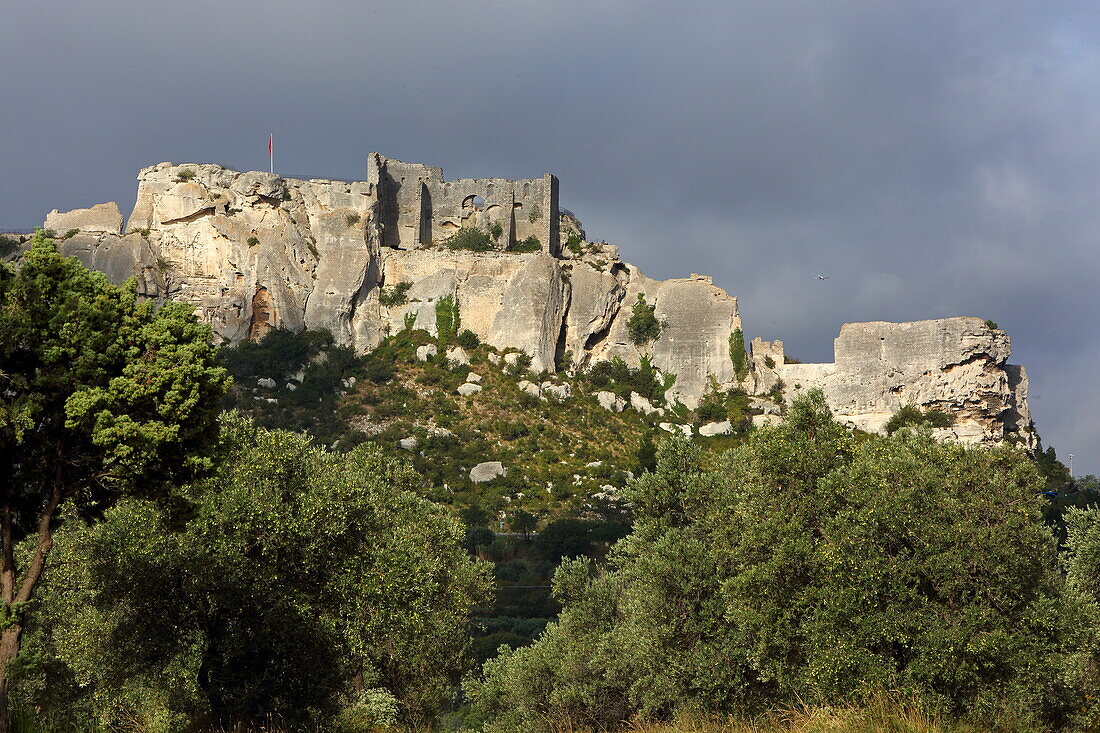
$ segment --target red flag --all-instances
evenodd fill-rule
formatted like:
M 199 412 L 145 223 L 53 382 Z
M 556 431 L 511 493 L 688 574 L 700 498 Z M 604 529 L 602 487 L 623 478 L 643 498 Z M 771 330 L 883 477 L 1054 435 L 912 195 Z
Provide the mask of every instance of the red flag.
M 273 152 L 273 134 L 269 133 L 269 140 L 267 145 L 267 149 L 270 157 Z

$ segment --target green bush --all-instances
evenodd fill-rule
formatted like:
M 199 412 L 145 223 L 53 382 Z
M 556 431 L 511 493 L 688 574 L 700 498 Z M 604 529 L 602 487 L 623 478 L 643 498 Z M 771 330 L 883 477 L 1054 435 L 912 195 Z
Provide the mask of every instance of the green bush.
M 247 245 L 250 247 L 258 246 L 260 244 L 260 240 L 255 236 L 250 236 L 247 240 Z
M 576 256 L 582 254 L 583 239 L 579 233 L 574 231 L 575 232 L 570 232 L 565 243 L 565 248 Z
M 361 218 L 358 213 L 350 213 L 345 216 L 345 222 L 347 227 L 352 227 L 356 225 L 360 222 Z
M 659 379 L 657 370 L 653 367 L 651 358 L 643 355 L 637 368 L 631 368 L 619 357 L 593 364 L 583 376 L 594 389 L 612 391 L 624 398 L 628 398 L 631 392 L 636 392 L 643 397 L 652 401 L 663 401 L 665 393 L 675 381 L 675 375 L 664 375 L 664 379 Z
M 413 287 L 411 282 L 401 281 L 389 287 L 382 287 L 379 291 L 379 301 L 382 306 L 387 307 L 394 307 L 406 304 L 408 301 L 407 292 Z
M 885 425 L 886 434 L 891 434 L 903 427 L 914 427 L 924 425 L 932 427 L 949 427 L 955 424 L 955 417 L 949 413 L 937 410 L 928 410 L 923 412 L 913 404 L 908 404 L 900 408 Z
M 658 339 L 662 330 L 662 323 L 655 317 L 655 305 L 649 305 L 646 301 L 644 294 L 638 292 L 637 299 L 632 307 L 631 315 L 626 324 L 631 342 L 638 346 L 650 343 Z
M 743 381 L 748 373 L 748 364 L 743 332 L 741 328 L 736 328 L 731 334 L 729 338 L 729 355 L 732 363 L 735 376 L 739 383 Z
M 504 231 L 503 225 L 499 222 L 494 222 L 488 227 L 488 232 L 493 242 L 499 241 Z
M 184 169 L 179 171 L 176 178 L 177 182 L 189 182 L 194 178 L 196 174 L 194 170 L 190 169 Z
M 445 295 L 438 300 L 435 307 L 436 323 L 438 343 L 441 349 L 454 342 L 456 338 L 461 324 L 459 307 L 454 295 Z
M 984 325 L 989 329 L 994 330 L 999 329 L 999 325 L 994 321 L 988 319 L 984 321 Z
M 277 328 L 269 331 L 258 341 L 243 341 L 235 345 L 223 346 L 219 352 L 220 361 L 236 379 L 238 383 L 254 383 L 256 379 L 266 377 L 281 382 L 304 367 L 307 361 L 321 350 L 320 343 L 331 342 L 331 334 L 325 332 L 317 338 L 306 332 L 295 332 L 285 328 Z
M 468 227 L 462 227 L 450 237 L 444 241 L 444 245 L 451 249 L 485 252 L 493 250 L 492 242 L 489 234 L 476 228 Z
M 507 251 L 517 253 L 536 252 L 541 250 L 542 246 L 540 241 L 537 236 L 532 235 L 521 241 L 518 241 L 510 245 Z
M 464 329 L 456 336 L 456 344 L 466 350 L 473 350 L 479 347 L 481 343 L 479 338 L 475 333 L 468 329 Z

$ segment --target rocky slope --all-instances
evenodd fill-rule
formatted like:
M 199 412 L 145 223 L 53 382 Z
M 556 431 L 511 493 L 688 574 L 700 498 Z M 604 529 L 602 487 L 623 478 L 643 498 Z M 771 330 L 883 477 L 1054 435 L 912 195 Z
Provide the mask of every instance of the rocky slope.
M 777 397 L 778 390 L 821 387 L 836 412 L 864 430 L 879 430 L 899 406 L 910 403 L 955 414 L 957 426 L 944 432 L 967 442 L 995 442 L 1014 432 L 1033 443 L 1023 368 L 1008 365 L 1008 335 L 967 318 L 904 324 L 846 324 L 837 341 L 835 365 L 786 365 L 781 342 L 753 341 L 748 374 L 738 381 L 730 355 L 730 335 L 742 327 L 737 300 L 702 276 L 656 281 L 620 259 L 616 247 L 586 241 L 579 220 L 557 208 L 557 179 L 444 181 L 441 170 L 371 155 L 366 181 L 296 180 L 260 172 L 237 172 L 215 165 L 163 163 L 140 171 L 136 204 L 124 228 L 117 204 L 48 215 L 44 226 L 66 237 L 60 247 L 118 283 L 133 276 L 142 295 L 188 301 L 224 342 L 258 337 L 273 327 L 326 329 L 340 342 L 365 353 L 409 323 L 435 333 L 436 304 L 449 295 L 457 301 L 462 324 L 491 346 L 529 353 L 533 371 L 554 371 L 567 363 L 577 369 L 618 357 L 634 367 L 647 357 L 661 373 L 677 377 L 666 396 L 695 408 L 713 383 Z M 662 325 L 659 337 L 643 346 L 632 343 L 627 323 L 640 293 Z M 496 233 L 487 252 L 449 248 L 445 237 L 465 227 Z

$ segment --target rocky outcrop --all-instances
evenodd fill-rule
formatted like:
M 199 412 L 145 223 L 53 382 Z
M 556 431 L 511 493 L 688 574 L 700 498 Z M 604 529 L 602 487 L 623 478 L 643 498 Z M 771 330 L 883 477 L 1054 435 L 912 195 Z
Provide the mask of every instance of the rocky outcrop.
M 905 323 L 846 324 L 836 342 L 836 360 L 828 364 L 786 364 L 782 341 L 754 340 L 748 355 L 748 374 L 734 375 L 729 338 L 742 325 L 737 301 L 703 275 L 655 281 L 619 258 L 617 246 L 587 242 L 579 219 L 557 209 L 557 180 L 552 176 L 522 181 L 490 179 L 443 180 L 442 170 L 371 154 L 365 181 L 295 180 L 261 172 L 237 172 L 215 165 L 161 163 L 140 171 L 136 203 L 124 229 L 115 203 L 47 215 L 46 227 L 66 236 L 59 247 L 120 284 L 133 276 L 142 296 L 187 301 L 223 342 L 259 337 L 273 327 L 328 329 L 338 342 L 368 352 L 386 335 L 410 326 L 436 333 L 437 309 L 454 301 L 462 327 L 502 352 L 509 369 L 519 364 L 521 350 L 531 357 L 530 372 L 582 369 L 616 357 L 634 368 L 647 360 L 670 385 L 665 399 L 694 407 L 713 384 L 773 397 L 819 386 L 837 415 L 864 430 L 877 431 L 905 403 L 952 413 L 957 423 L 940 434 L 971 442 L 994 442 L 1011 433 L 1033 443 L 1024 368 L 1007 364 L 1009 337 L 975 318 Z M 640 295 L 660 323 L 660 335 L 650 343 L 634 344 L 627 322 Z M 488 236 L 487 252 L 449 248 L 446 238 L 463 227 L 480 227 Z M 630 406 L 647 414 L 662 414 L 662 408 L 633 393 Z M 600 404 L 613 412 L 626 408 L 625 400 L 601 392 Z M 557 387 L 530 383 L 529 394 L 555 396 Z M 416 355 L 424 361 L 437 353 L 434 346 L 420 346 Z M 778 415 L 754 416 L 754 425 L 772 422 Z
M 897 410 L 909 403 L 923 410 L 939 410 L 955 417 L 954 426 L 936 429 L 939 435 L 970 443 L 1000 442 L 1009 433 L 1030 445 L 1035 439 L 1026 403 L 1027 377 L 1022 367 L 1007 364 L 1011 344 L 1007 334 L 977 318 L 961 317 L 905 323 L 871 322 L 844 325 L 834 344 L 835 362 L 822 364 L 784 364 L 782 342 L 753 342 L 753 351 L 768 354 L 775 366 L 756 369 L 762 374 L 771 372 L 764 382 L 782 381 L 790 394 L 816 387 L 822 389 L 829 404 L 838 418 L 868 432 L 880 432 Z
M 108 202 L 85 209 L 77 209 L 62 213 L 55 209 L 46 216 L 44 227 L 58 235 L 62 235 L 74 230 L 87 233 L 104 233 L 117 235 L 121 233 L 123 219 L 117 204 L 113 202 Z

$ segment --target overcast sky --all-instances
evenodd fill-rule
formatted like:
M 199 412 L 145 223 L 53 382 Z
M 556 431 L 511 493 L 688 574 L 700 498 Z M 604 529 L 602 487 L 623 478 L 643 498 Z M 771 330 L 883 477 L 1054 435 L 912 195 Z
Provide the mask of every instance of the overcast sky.
M 561 178 L 561 203 L 581 217 L 590 236 L 620 244 L 623 257 L 659 279 L 704 272 L 739 299 L 747 337 L 783 338 L 789 353 L 808 361 L 831 361 L 833 340 L 843 322 L 971 315 L 995 320 L 1013 337 L 1013 361 L 1026 365 L 1031 379 L 1031 405 L 1040 433 L 1079 474 L 1100 472 L 1100 112 L 1100 3 L 1081 1 L 722 0 L 715 2 L 321 0 L 317 1 L 5 0 L 0 1 L 0 228 L 33 227 L 49 212 L 115 200 L 129 213 L 138 168 L 161 161 L 218 163 L 244 170 L 266 168 L 266 134 L 274 132 L 278 172 L 361 179 L 369 151 L 444 167 L 446 177 L 535 177 L 551 171 Z

